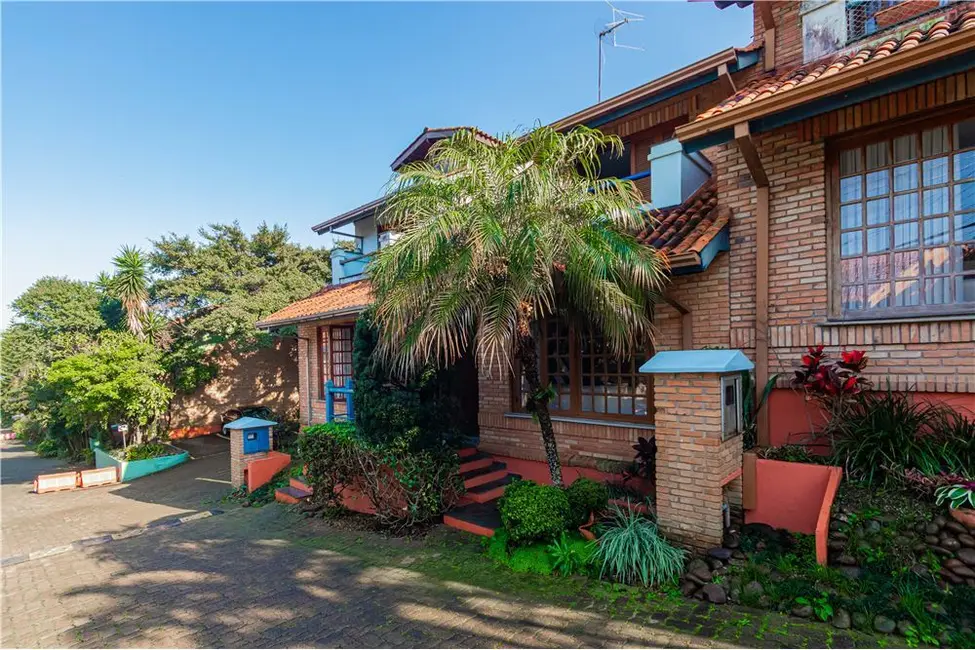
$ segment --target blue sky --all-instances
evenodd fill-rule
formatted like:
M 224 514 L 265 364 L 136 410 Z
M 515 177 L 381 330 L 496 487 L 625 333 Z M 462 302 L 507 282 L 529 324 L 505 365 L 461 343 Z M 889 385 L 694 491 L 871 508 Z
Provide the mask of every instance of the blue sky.
M 2 6 L 3 324 L 10 318 L 7 304 L 35 280 L 49 274 L 92 280 L 123 243 L 149 247 L 149 241 L 166 232 L 190 233 L 206 223 L 238 220 L 248 231 L 261 222 L 286 223 L 298 242 L 325 245 L 309 228 L 315 223 L 377 197 L 390 176 L 389 163 L 425 126 L 473 124 L 494 133 L 554 120 L 595 102 L 596 56 L 595 26 L 608 20 L 610 9 L 601 3 L 169 3 L 7 3 Z M 621 92 L 732 45 L 746 45 L 751 39 L 751 10 L 719 10 L 711 3 L 655 2 L 617 6 L 646 15 L 646 21 L 627 28 L 620 41 L 645 47 L 646 51 L 608 50 L 604 70 L 604 98 Z

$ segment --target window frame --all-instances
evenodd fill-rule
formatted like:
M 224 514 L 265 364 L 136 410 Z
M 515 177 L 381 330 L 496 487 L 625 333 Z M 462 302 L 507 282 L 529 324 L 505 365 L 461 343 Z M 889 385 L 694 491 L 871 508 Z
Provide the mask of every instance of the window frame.
M 880 142 L 893 142 L 896 138 L 911 134 L 917 136 L 920 143 L 922 131 L 942 126 L 947 127 L 950 146 L 944 156 L 949 157 L 948 180 L 949 209 L 944 215 L 949 220 L 949 233 L 953 232 L 955 213 L 954 208 L 952 169 L 957 152 L 954 146 L 953 124 L 972 118 L 975 107 L 975 100 L 967 100 L 958 104 L 903 120 L 894 125 L 882 125 L 826 140 L 825 147 L 826 181 L 825 186 L 828 287 L 828 320 L 833 321 L 860 321 L 902 319 L 925 319 L 971 315 L 975 310 L 975 302 L 906 306 L 844 311 L 842 303 L 842 266 L 841 245 L 840 152 L 853 148 L 862 148 Z M 916 249 L 923 267 L 924 236 L 923 229 L 924 215 L 920 205 L 917 218 L 919 243 Z M 919 147 L 917 157 L 914 161 L 920 169 L 925 158 Z M 952 281 L 964 273 L 951 271 L 946 276 Z M 923 297 L 923 274 L 918 273 L 919 289 Z M 921 195 L 924 191 L 923 183 L 919 181 L 916 191 Z M 894 196 L 893 179 L 887 196 Z M 892 169 L 898 165 L 892 161 L 884 169 Z M 866 213 L 864 213 L 862 230 L 866 230 Z M 865 168 L 859 173 L 864 176 L 870 171 Z M 950 249 L 954 240 L 950 238 L 947 245 Z M 866 246 L 865 235 L 861 245 Z M 886 253 L 891 254 L 895 249 L 891 248 Z M 865 205 L 867 196 L 860 202 Z
M 322 401 L 326 399 L 325 389 L 327 381 L 332 380 L 336 377 L 333 338 L 333 329 L 350 329 L 350 341 L 354 341 L 354 322 L 343 321 L 321 325 L 316 328 L 318 349 L 319 396 Z M 339 394 L 335 396 L 336 401 L 345 401 L 345 395 Z M 351 371 L 349 375 L 340 375 L 344 378 L 352 379 Z M 325 344 L 326 340 L 325 333 L 326 329 L 328 333 L 326 350 Z
M 566 409 L 554 409 L 550 407 L 550 413 L 552 417 L 570 418 L 584 420 L 601 420 L 648 425 L 654 424 L 654 385 L 652 375 L 646 375 L 647 385 L 647 413 L 643 415 L 602 413 L 582 410 L 582 390 L 581 343 L 577 326 L 572 323 L 568 323 L 569 361 L 569 389 L 570 407 Z M 543 320 L 535 332 L 535 338 L 538 345 L 539 377 L 542 387 L 549 385 L 547 357 L 544 353 L 547 347 L 547 337 L 546 324 Z M 522 402 L 522 393 L 521 388 L 523 379 L 520 362 L 512 364 L 511 391 L 511 404 L 513 412 L 525 412 Z M 654 355 L 652 341 L 647 344 L 647 360 Z

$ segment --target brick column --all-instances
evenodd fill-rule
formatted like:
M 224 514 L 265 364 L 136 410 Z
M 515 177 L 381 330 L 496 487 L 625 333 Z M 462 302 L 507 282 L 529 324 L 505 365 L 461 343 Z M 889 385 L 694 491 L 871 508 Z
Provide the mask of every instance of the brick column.
M 751 365 L 738 351 L 683 351 L 659 353 L 640 370 L 654 374 L 655 433 L 657 446 L 656 469 L 657 518 L 661 529 L 668 537 L 690 548 L 703 551 L 721 544 L 724 526 L 723 504 L 727 501 L 733 513 L 740 510 L 741 496 L 740 470 L 742 465 L 742 435 L 732 434 L 722 441 L 722 376 L 737 374 Z
M 230 480 L 233 487 L 239 487 L 246 484 L 244 471 L 249 461 L 261 458 L 266 457 L 268 453 L 262 452 L 254 453 L 245 455 L 243 449 L 243 430 L 229 429 L 230 441 Z M 270 448 L 273 449 L 273 427 L 269 427 L 269 440 Z

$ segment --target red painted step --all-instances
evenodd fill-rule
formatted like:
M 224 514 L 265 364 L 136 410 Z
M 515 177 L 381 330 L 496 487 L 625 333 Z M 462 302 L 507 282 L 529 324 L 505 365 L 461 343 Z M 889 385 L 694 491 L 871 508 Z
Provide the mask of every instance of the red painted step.
M 465 495 L 465 498 L 476 503 L 483 504 L 499 498 L 503 495 L 506 487 L 512 482 L 521 478 L 519 475 L 511 474 L 506 473 L 504 476 L 494 481 L 480 485 L 468 490 Z
M 275 500 L 282 503 L 289 504 L 296 504 L 308 498 L 312 495 L 312 491 L 304 490 L 290 485 L 285 487 L 277 489 L 275 492 Z
M 304 476 L 297 477 L 291 477 L 289 481 L 290 486 L 295 488 L 299 490 L 307 491 L 309 494 L 313 493 L 313 489 L 307 482 Z
M 484 504 L 477 503 L 456 507 L 444 515 L 444 524 L 463 531 L 477 535 L 489 537 L 493 536 L 496 529 L 501 527 L 501 521 L 495 502 Z
M 492 457 L 481 452 L 477 452 L 476 454 L 467 457 L 460 463 L 459 471 L 461 474 L 490 466 L 494 461 Z
M 467 448 L 463 448 L 457 451 L 459 457 L 463 459 L 464 458 L 478 454 L 478 449 L 475 447 L 469 447 Z

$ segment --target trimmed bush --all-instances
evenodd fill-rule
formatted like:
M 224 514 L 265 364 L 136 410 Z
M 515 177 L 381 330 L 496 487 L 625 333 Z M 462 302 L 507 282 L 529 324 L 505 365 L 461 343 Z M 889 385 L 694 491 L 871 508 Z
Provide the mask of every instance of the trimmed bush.
M 565 491 L 570 507 L 570 526 L 580 526 L 588 521 L 590 513 L 599 513 L 607 508 L 609 497 L 609 491 L 606 485 L 587 478 L 582 477 L 573 482 Z
M 499 510 L 504 528 L 513 544 L 525 544 L 536 541 L 552 541 L 567 529 L 570 519 L 570 506 L 565 491 L 555 486 L 540 485 L 530 481 L 516 481 L 508 486 L 499 502 Z

